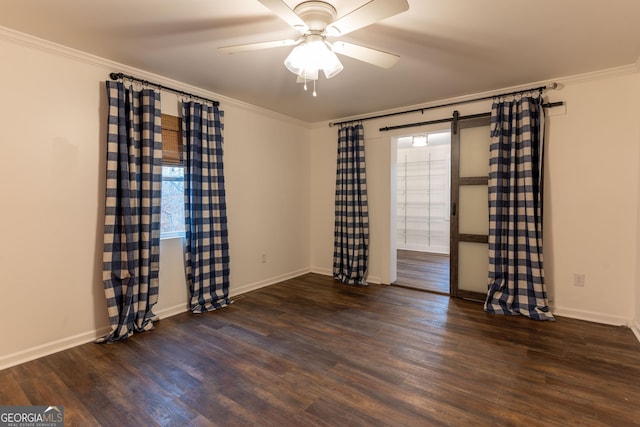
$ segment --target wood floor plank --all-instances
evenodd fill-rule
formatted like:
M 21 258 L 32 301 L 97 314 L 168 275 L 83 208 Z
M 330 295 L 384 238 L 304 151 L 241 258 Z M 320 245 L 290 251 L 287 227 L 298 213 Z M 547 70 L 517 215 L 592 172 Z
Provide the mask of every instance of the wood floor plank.
M 184 313 L 157 322 L 155 330 L 134 336 L 124 342 L 111 345 L 85 344 L 0 372 L 0 405 L 37 405 L 57 403 L 65 407 L 67 425 L 92 426 L 154 425 L 201 426 L 429 426 L 433 425 L 640 426 L 640 345 L 631 330 L 558 317 L 557 322 L 543 322 L 517 317 L 485 314 L 480 304 L 394 286 L 375 285 L 356 287 L 343 285 L 325 276 L 309 274 L 242 295 L 226 309 L 200 315 Z
M 29 398 L 20 385 L 21 378 L 18 374 L 18 369 L 11 369 L 0 370 L 0 404 L 6 406 L 27 406 L 32 405 Z
M 417 251 L 405 250 L 397 250 L 397 278 L 394 284 L 407 287 L 434 292 L 449 294 L 449 255 Z

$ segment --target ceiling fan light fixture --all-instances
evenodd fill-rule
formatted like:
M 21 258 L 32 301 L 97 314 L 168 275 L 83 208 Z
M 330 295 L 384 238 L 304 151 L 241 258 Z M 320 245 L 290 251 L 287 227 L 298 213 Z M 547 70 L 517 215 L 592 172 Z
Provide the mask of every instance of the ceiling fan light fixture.
M 415 147 L 426 147 L 428 144 L 428 139 L 427 135 L 417 135 L 412 137 L 412 146 Z
M 308 47 L 304 41 L 303 43 L 293 48 L 289 55 L 287 57 L 284 62 L 285 67 L 294 74 L 299 75 L 306 69 L 308 68 L 309 59 L 308 58 L 310 54 L 308 50 Z
M 338 74 L 344 67 L 323 37 L 319 35 L 308 35 L 305 40 L 293 49 L 284 61 L 286 68 L 294 74 L 299 76 L 303 76 L 308 80 L 313 80 L 317 79 L 318 71 L 322 69 L 327 79 Z
M 300 71 L 297 81 L 302 82 L 310 80 L 317 80 L 319 74 L 318 69 L 307 68 Z
M 344 68 L 337 56 L 333 51 L 328 49 L 323 60 L 323 64 L 322 69 L 327 79 L 331 78 L 340 73 Z

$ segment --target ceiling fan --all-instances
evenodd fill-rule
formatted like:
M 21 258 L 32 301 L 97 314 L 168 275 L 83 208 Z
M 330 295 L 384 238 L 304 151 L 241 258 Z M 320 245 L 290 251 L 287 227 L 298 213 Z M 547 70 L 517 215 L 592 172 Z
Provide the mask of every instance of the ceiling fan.
M 397 55 L 355 44 L 338 41 L 331 43 L 326 39 L 344 35 L 405 11 L 409 8 L 407 0 L 371 0 L 336 20 L 337 10 L 327 1 L 304 1 L 291 9 L 283 0 L 257 0 L 301 34 L 298 39 L 279 40 L 220 47 L 219 51 L 230 54 L 286 46 L 295 46 L 285 61 L 285 66 L 298 77 L 298 82 L 305 82 L 305 90 L 307 80 L 318 80 L 319 70 L 323 70 L 326 78 L 330 78 L 342 71 L 343 67 L 335 53 L 343 55 L 384 68 L 389 68 L 395 64 L 399 58 Z

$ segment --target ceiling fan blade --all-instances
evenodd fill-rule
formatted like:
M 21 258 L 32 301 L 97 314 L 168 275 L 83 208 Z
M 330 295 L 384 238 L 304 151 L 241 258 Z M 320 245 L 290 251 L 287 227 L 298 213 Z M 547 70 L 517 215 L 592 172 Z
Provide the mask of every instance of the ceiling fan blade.
M 308 28 L 304 21 L 295 13 L 293 11 L 284 1 L 280 0 L 257 0 L 262 4 L 283 20 L 292 27 L 298 31 L 303 33 L 308 30 Z
M 409 9 L 409 5 L 407 0 L 372 0 L 356 9 L 327 26 L 327 34 L 332 36 L 343 35 L 356 30 L 375 23 L 386 18 L 396 15 Z
M 264 49 L 286 46 L 292 46 L 298 44 L 300 40 L 289 40 L 285 40 L 262 42 L 252 43 L 229 46 L 219 47 L 218 50 L 224 53 L 232 54 Z
M 339 41 L 332 44 L 334 52 L 365 62 L 375 65 L 382 68 L 390 68 L 398 61 L 399 56 L 382 51 L 362 46 Z

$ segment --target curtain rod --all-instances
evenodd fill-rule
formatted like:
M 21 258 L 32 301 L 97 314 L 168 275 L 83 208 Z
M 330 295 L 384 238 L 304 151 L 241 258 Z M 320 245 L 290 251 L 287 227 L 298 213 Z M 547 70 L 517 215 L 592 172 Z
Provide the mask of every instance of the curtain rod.
M 127 79 L 128 80 L 140 82 L 144 85 L 149 85 L 154 86 L 161 90 L 165 90 L 185 96 L 195 98 L 206 101 L 211 103 L 215 106 L 219 106 L 219 101 L 211 100 L 201 96 L 193 94 L 177 89 L 173 88 L 160 84 L 147 81 L 130 75 L 126 75 L 122 73 L 111 72 L 109 76 L 113 80 Z
M 557 83 L 553 82 L 548 85 L 539 87 L 520 90 L 508 93 L 499 94 L 466 100 L 451 102 L 438 105 L 419 108 L 403 111 L 373 116 L 363 117 L 363 118 L 347 120 L 339 122 L 330 122 L 329 127 L 337 126 L 349 123 L 360 122 L 374 119 L 419 112 L 423 113 L 427 110 L 436 109 L 463 104 L 481 101 L 491 99 L 498 97 L 517 95 L 522 93 L 548 90 L 552 90 L 558 87 Z
M 443 119 L 439 119 L 422 122 L 412 123 L 393 126 L 390 126 L 379 128 L 379 131 L 382 132 L 405 128 L 422 126 L 442 123 L 451 122 L 453 121 L 453 118 L 445 118 Z M 459 119 L 466 119 L 484 117 L 488 117 L 492 114 L 489 112 L 465 116 L 460 116 Z M 557 102 L 541 104 L 543 108 L 551 108 L 561 106 L 565 104 L 562 100 Z

